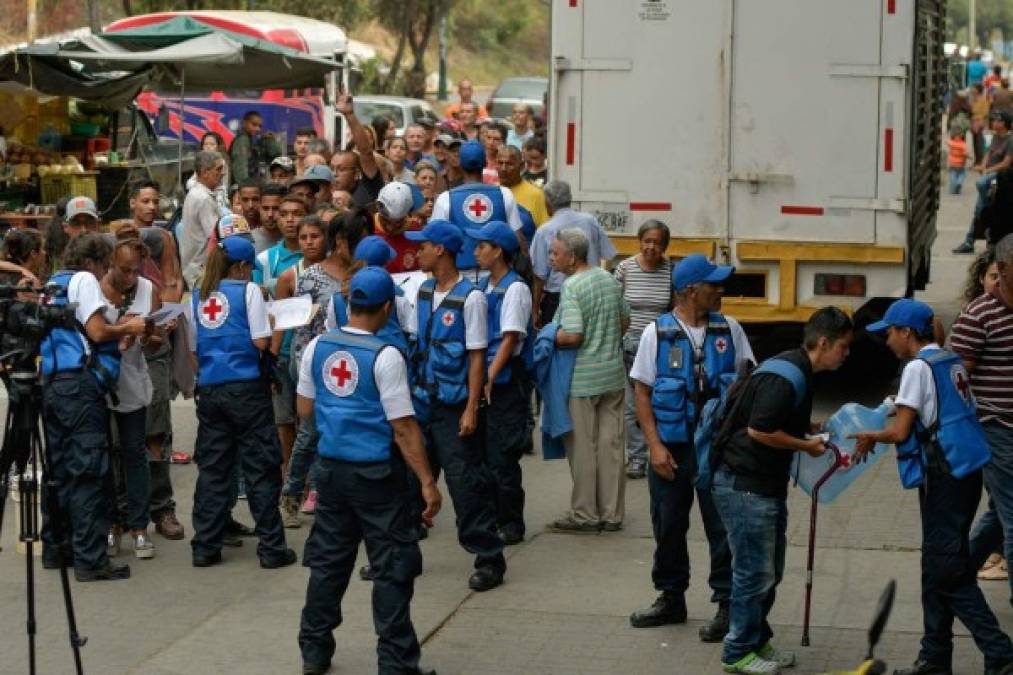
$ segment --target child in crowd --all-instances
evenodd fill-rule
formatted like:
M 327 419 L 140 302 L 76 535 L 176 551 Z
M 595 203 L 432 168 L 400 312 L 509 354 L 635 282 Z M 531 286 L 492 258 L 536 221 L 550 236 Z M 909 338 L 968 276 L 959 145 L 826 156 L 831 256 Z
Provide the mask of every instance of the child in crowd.
M 967 153 L 967 146 L 963 131 L 958 127 L 950 128 L 949 137 L 947 141 L 948 155 L 949 193 L 955 195 L 960 193 L 966 175 Z

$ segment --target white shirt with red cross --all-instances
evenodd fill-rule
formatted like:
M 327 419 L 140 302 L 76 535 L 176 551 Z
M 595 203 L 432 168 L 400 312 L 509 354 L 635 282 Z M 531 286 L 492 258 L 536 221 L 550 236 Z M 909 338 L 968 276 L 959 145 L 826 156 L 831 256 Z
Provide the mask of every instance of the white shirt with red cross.
M 374 376 L 386 418 L 392 420 L 415 415 L 408 384 L 406 363 L 398 348 L 387 348 L 380 351 L 374 362 Z M 340 396 L 356 395 L 361 376 L 358 372 L 358 366 L 350 356 L 344 357 L 340 351 L 335 353 L 333 364 L 325 362 L 327 372 L 322 376 L 331 378 L 328 389 Z M 311 400 L 316 399 L 316 384 L 313 370 L 314 352 L 320 336 L 312 339 L 302 353 L 297 388 L 298 395 Z M 345 326 L 342 330 L 352 334 L 369 335 L 366 331 Z

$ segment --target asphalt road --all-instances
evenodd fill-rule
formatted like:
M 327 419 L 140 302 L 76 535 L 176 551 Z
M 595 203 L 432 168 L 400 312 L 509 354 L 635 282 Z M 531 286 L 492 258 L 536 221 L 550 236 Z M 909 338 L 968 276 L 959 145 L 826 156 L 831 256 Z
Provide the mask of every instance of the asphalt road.
M 474 594 L 465 587 L 472 561 L 457 544 L 449 499 L 430 538 L 422 544 L 426 567 L 417 582 L 413 614 L 425 661 L 444 675 L 639 673 L 720 673 L 719 646 L 699 643 L 696 630 L 713 612 L 703 572 L 694 577 L 688 597 L 691 618 L 687 625 L 637 630 L 629 627 L 627 616 L 654 598 L 649 575 L 653 549 L 645 481 L 627 485 L 627 521 L 624 531 L 598 536 L 570 536 L 546 533 L 543 526 L 563 512 L 568 502 L 570 479 L 565 463 L 524 458 L 529 540 L 510 549 L 506 585 L 487 594 Z M 188 542 L 169 542 L 156 535 L 157 556 L 152 560 L 129 560 L 134 574 L 129 581 L 95 584 L 71 583 L 79 627 L 89 641 L 82 651 L 86 673 L 177 675 L 225 673 L 284 674 L 301 672 L 296 635 L 308 571 L 299 566 L 273 571 L 259 569 L 253 545 L 225 552 L 225 565 L 207 569 L 192 569 Z M 821 508 L 816 564 L 812 647 L 799 648 L 799 674 L 855 666 L 864 654 L 865 633 L 879 592 L 888 578 L 898 579 L 897 604 L 879 653 L 895 666 L 912 661 L 921 629 L 918 550 L 919 534 L 916 496 L 900 489 L 892 460 L 878 463 L 834 503 Z M 0 545 L 0 674 L 27 673 L 25 557 L 16 553 L 12 508 L 7 508 Z M 971 207 L 970 196 L 944 197 L 933 265 L 934 283 L 921 297 L 934 304 L 947 325 L 959 308 L 958 295 L 969 259 L 947 253 L 963 234 Z M 791 491 L 790 541 L 787 570 L 772 617 L 780 646 L 798 647 L 810 502 L 800 490 Z M 345 622 L 337 632 L 338 650 L 332 672 L 347 675 L 375 672 L 375 645 L 369 607 L 370 585 L 354 577 L 343 604 Z M 73 673 L 58 574 L 37 568 L 39 673 Z M 886 391 L 882 372 L 831 385 L 822 393 L 818 414 L 827 414 L 844 400 L 878 401 Z M 173 467 L 180 517 L 189 530 L 195 467 Z M 178 400 L 173 409 L 178 447 L 192 449 L 196 425 L 191 403 Z M 957 627 L 955 673 L 981 673 L 983 662 L 970 639 Z M 992 581 L 985 591 L 1005 628 L 1013 628 L 1008 588 Z M 697 571 L 706 570 L 706 549 L 698 519 L 693 515 L 690 552 Z M 300 554 L 312 519 L 304 516 L 304 528 L 287 531 L 290 543 Z

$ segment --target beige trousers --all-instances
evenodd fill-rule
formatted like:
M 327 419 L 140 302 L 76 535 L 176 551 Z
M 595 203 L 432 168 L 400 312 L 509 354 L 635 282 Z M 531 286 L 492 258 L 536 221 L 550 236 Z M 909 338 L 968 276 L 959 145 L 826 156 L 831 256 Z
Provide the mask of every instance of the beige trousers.
M 564 444 L 573 482 L 571 501 L 571 517 L 579 523 L 623 523 L 625 507 L 624 500 L 625 483 L 624 464 L 625 430 L 623 414 L 624 389 L 590 397 L 569 398 L 568 407 L 574 431 L 564 436 Z

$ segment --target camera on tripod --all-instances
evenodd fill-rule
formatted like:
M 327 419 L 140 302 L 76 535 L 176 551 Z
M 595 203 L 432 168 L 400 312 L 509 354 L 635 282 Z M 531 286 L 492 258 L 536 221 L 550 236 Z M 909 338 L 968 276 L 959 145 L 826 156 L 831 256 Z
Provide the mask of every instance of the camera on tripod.
M 43 288 L 31 288 L 8 285 L 0 285 L 0 361 L 5 361 L 13 357 L 34 357 L 38 355 L 39 344 L 53 328 L 74 328 L 76 324 L 74 313 L 76 306 L 71 304 L 54 304 L 52 300 L 66 296 L 66 291 L 56 284 L 50 284 Z M 38 301 L 34 302 L 21 299 L 20 294 L 27 293 L 38 293 Z

